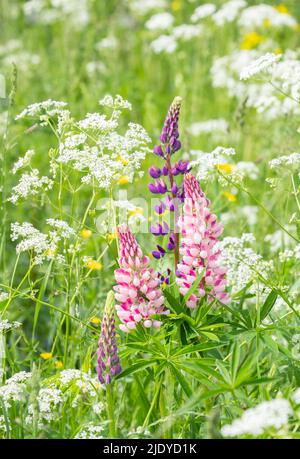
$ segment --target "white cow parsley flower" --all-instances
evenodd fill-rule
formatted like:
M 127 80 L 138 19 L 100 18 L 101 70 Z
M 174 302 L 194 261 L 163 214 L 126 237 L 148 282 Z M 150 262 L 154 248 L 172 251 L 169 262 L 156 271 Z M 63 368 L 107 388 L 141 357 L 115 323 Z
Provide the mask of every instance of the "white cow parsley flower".
M 7 199 L 15 205 L 20 199 L 25 199 L 29 197 L 29 196 L 33 196 L 38 195 L 41 191 L 45 191 L 50 190 L 53 186 L 53 181 L 49 178 L 45 176 L 40 177 L 38 169 L 34 169 L 28 173 L 24 173 L 21 177 L 18 184 L 12 188 L 12 195 Z
M 159 54 L 164 53 L 171 54 L 176 51 L 177 45 L 176 38 L 170 35 L 162 35 L 158 37 L 158 38 L 151 42 L 150 47 L 155 54 Z
M 216 5 L 215 5 L 211 3 L 206 3 L 208 4 L 199 5 L 201 6 L 197 7 L 191 17 L 191 21 L 194 22 L 196 22 L 204 18 L 211 16 L 216 10 Z
M 284 14 L 272 6 L 265 4 L 261 4 L 259 5 L 251 6 L 247 8 L 242 11 L 238 20 L 238 24 L 242 27 L 249 30 L 253 30 L 255 28 L 263 27 L 266 22 L 270 27 L 289 27 L 294 28 L 297 24 L 296 19 L 286 12 Z
M 238 437 L 246 435 L 257 436 L 263 434 L 266 429 L 272 428 L 279 429 L 288 423 L 288 417 L 292 414 L 292 410 L 289 401 L 284 399 L 274 399 L 272 400 L 263 402 L 256 406 L 245 411 L 240 419 L 236 419 L 231 425 L 225 425 L 220 432 L 226 437 Z
M 0 395 L 7 410 L 10 408 L 13 402 L 17 402 L 23 400 L 26 394 L 26 383 L 31 376 L 30 372 L 21 371 L 21 372 L 14 374 L 11 378 L 7 379 L 4 385 L 0 387 Z
M 267 53 L 256 60 L 242 70 L 240 74 L 240 79 L 242 80 L 246 80 L 264 71 L 272 69 L 272 65 L 273 66 L 280 60 L 281 56 L 282 55 L 277 55 L 273 53 Z
M 4 332 L 10 331 L 14 329 L 20 328 L 22 325 L 22 323 L 18 322 L 10 322 L 6 319 L 2 320 L 0 320 L 0 334 Z
M 26 152 L 24 156 L 19 158 L 14 164 L 12 170 L 13 174 L 14 174 L 19 170 L 29 165 L 31 160 L 31 159 L 35 153 L 36 152 L 32 149 L 31 149 L 27 151 Z
M 169 29 L 172 25 L 174 21 L 174 17 L 170 13 L 166 12 L 161 12 L 163 13 L 158 13 L 154 15 L 147 21 L 145 25 L 148 30 L 164 30 Z
M 54 117 L 61 113 L 67 105 L 67 102 L 55 101 L 51 99 L 47 100 L 42 102 L 37 103 L 33 103 L 23 110 L 20 114 L 16 116 L 16 120 L 27 117 L 40 118 L 43 122 L 43 115 L 47 115 L 50 117 Z

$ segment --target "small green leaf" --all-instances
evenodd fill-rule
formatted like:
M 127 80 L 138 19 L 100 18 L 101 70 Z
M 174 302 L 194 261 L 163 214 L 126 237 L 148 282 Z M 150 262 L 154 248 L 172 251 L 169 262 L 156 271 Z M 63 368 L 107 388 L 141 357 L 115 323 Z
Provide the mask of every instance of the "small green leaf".
M 267 297 L 261 309 L 260 314 L 260 320 L 262 321 L 269 313 L 273 307 L 275 303 L 278 296 L 277 292 L 274 290 L 272 290 Z

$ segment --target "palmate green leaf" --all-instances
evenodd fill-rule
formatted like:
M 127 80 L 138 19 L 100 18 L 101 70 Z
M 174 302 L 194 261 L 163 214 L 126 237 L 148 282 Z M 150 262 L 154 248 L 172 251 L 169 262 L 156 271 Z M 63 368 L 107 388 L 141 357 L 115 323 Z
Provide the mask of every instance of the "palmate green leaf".
M 168 303 L 171 310 L 177 314 L 180 314 L 182 311 L 183 313 L 183 308 L 180 302 L 179 298 L 174 297 L 170 292 L 168 288 L 164 288 L 166 289 L 163 289 L 163 293 Z
M 220 374 L 215 370 L 208 365 L 202 365 L 200 360 L 187 359 L 181 361 L 177 363 L 177 367 L 192 375 L 194 377 L 206 385 L 206 380 L 209 375 L 221 383 L 221 386 L 216 386 L 216 388 L 219 387 L 227 388 L 228 386 L 224 384 L 224 380 Z M 214 383 L 211 380 L 210 383 Z M 205 377 L 203 380 L 203 376 Z
M 273 307 L 276 301 L 278 296 L 277 292 L 273 289 L 269 294 L 266 299 L 260 311 L 260 321 L 262 321 L 269 313 Z
M 239 343 L 236 341 L 233 345 L 232 349 L 231 364 L 231 378 L 234 385 L 234 381 L 235 382 L 238 370 L 240 359 L 241 350 L 240 343 Z
M 189 397 L 192 395 L 192 390 L 187 381 L 187 380 L 182 374 L 180 370 L 176 368 L 176 367 L 172 362 L 171 364 L 170 362 L 169 367 L 175 378 L 176 382 L 178 382 L 181 386 L 186 395 Z
M 146 359 L 139 361 L 122 371 L 116 378 L 117 379 L 121 379 L 128 376 L 132 374 L 140 371 L 154 365 L 157 361 L 157 359 Z
M 180 350 L 175 350 L 170 354 L 174 357 L 176 357 L 190 354 L 194 352 L 198 352 L 208 350 L 214 349 L 225 345 L 223 344 L 218 344 L 212 343 L 206 342 L 208 343 L 192 344 L 187 346 L 183 346 Z

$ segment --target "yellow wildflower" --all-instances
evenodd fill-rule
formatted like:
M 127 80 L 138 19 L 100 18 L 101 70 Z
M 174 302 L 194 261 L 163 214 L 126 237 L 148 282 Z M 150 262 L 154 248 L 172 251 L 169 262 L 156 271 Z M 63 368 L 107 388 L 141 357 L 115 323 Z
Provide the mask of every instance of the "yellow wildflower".
M 274 52 L 276 55 L 281 55 L 283 51 L 282 50 L 281 48 L 276 48 Z
M 128 163 L 128 160 L 127 160 L 120 155 L 119 155 L 117 159 L 124 165 L 128 165 L 129 161 Z
M 92 233 L 92 231 L 88 229 L 84 228 L 86 229 L 82 229 L 80 232 L 80 234 L 82 238 L 87 239 L 91 237 Z
M 275 7 L 279 13 L 284 14 L 288 14 L 289 12 L 288 8 L 283 4 L 280 4 Z
M 171 4 L 171 7 L 174 12 L 180 11 L 182 7 L 182 1 L 180 0 L 173 0 Z
M 254 48 L 265 40 L 265 38 L 261 35 L 256 32 L 249 32 L 249 33 L 245 35 L 243 40 L 241 44 L 241 49 L 250 50 Z
M 227 191 L 226 191 L 224 192 L 223 193 L 223 194 L 228 201 L 231 202 L 235 202 L 237 198 L 235 197 L 237 196 L 232 193 Z
M 267 28 L 270 27 L 270 23 L 271 24 L 269 19 L 264 19 L 263 23 L 263 27 Z
M 46 352 L 42 353 L 41 352 L 40 356 L 42 359 L 47 360 L 51 359 L 52 357 L 52 353 Z
M 129 178 L 126 176 L 121 176 L 118 181 L 119 184 L 121 185 L 125 185 L 129 183 Z
M 103 265 L 99 262 L 95 260 L 91 259 L 90 259 L 86 261 L 86 267 L 91 270 L 101 270 L 103 267 Z
M 90 320 L 91 323 L 95 325 L 99 325 L 101 322 L 100 318 L 96 316 L 93 316 Z
M 216 164 L 217 169 L 221 171 L 226 173 L 230 173 L 234 171 L 235 165 L 231 164 L 223 163 L 225 164 Z
M 132 216 L 142 215 L 143 213 L 143 209 L 139 207 L 137 207 L 133 210 L 129 211 L 129 215 Z
M 59 360 L 55 361 L 55 365 L 54 363 L 56 369 L 59 369 L 63 367 L 63 362 Z

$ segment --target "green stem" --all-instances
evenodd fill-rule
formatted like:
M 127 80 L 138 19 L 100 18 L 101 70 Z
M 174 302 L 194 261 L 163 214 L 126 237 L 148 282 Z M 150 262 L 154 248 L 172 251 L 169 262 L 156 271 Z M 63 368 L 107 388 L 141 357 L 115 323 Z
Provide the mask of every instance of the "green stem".
M 114 399 L 113 388 L 113 384 L 106 384 L 107 409 L 107 413 L 109 421 L 109 434 L 110 438 L 116 438 L 116 430 L 115 421 L 114 414 L 115 416 L 114 409 Z

